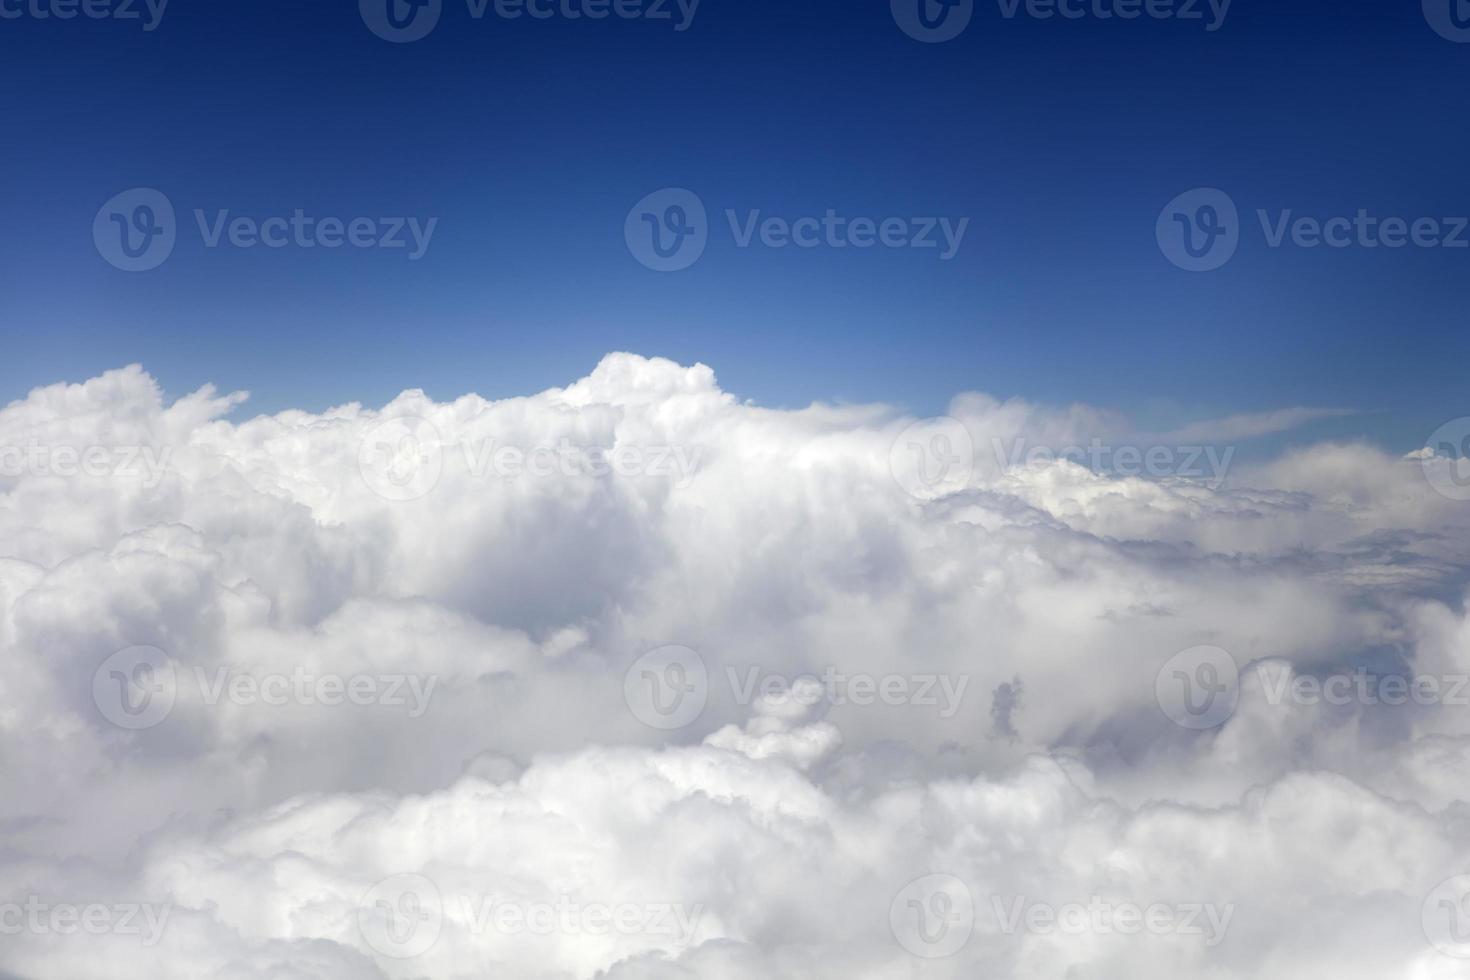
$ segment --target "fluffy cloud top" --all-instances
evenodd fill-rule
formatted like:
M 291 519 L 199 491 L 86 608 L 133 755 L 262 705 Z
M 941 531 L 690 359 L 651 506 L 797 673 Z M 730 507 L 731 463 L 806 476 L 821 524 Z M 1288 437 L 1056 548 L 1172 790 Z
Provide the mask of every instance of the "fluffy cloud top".
M 140 367 L 37 390 L 0 412 L 0 967 L 16 977 L 671 978 L 815 977 L 1440 978 L 1470 975 L 1470 810 L 1470 620 L 1465 613 L 1470 504 L 1435 489 L 1451 462 L 1428 453 L 1397 459 L 1365 444 L 1316 444 L 1252 466 L 1234 461 L 1234 442 L 1323 416 L 1297 407 L 1147 436 L 1110 411 L 958 395 L 946 420 L 919 422 L 881 405 L 769 411 L 722 392 L 709 368 L 615 353 L 577 383 L 520 399 L 438 402 L 411 390 L 377 411 L 356 405 L 232 421 L 245 396 L 206 389 L 170 402 Z

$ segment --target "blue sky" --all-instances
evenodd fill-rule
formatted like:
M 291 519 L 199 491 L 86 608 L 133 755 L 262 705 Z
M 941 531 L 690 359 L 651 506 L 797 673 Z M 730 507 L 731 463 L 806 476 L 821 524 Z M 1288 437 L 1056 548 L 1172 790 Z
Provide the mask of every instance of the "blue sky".
M 1295 405 L 1356 407 L 1367 414 L 1317 423 L 1307 435 L 1364 435 L 1405 450 L 1464 407 L 1470 248 L 1271 247 L 1257 216 L 1448 218 L 1470 214 L 1469 141 L 1458 99 L 1470 77 L 1470 47 L 1435 34 L 1418 2 L 1232 2 L 1223 21 L 1152 18 L 1040 17 L 977 0 L 967 29 L 949 41 L 922 44 L 899 29 L 889 3 L 702 1 L 683 31 L 673 2 L 670 19 L 472 16 L 465 0 L 445 0 L 437 26 L 420 41 L 390 44 L 369 30 L 355 2 L 219 4 L 173 0 L 152 31 L 139 20 L 36 17 L 52 0 L 0 0 L 0 71 L 6 82 L 0 257 L 6 271 L 0 397 L 140 361 L 174 394 L 208 381 L 254 392 L 249 411 L 383 401 L 409 386 L 440 396 L 522 394 L 582 377 L 605 351 L 620 349 L 713 365 L 726 389 L 769 405 L 883 400 L 934 413 L 958 390 L 1123 408 L 1160 429 L 1203 417 Z M 209 216 L 438 219 L 428 247 L 416 262 L 401 248 L 206 247 L 193 211 Z M 768 216 L 969 220 L 959 250 L 947 261 L 931 248 L 738 247 L 725 213 Z M 1221 188 L 1239 209 L 1239 250 L 1218 270 L 1188 273 L 1167 260 L 1154 233 L 1161 208 L 1191 188 Z M 104 201 L 139 186 L 160 190 L 177 211 L 175 250 L 151 272 L 122 272 L 101 257 L 91 231 Z M 707 209 L 708 248 L 679 272 L 653 272 L 629 253 L 623 224 L 640 198 L 669 187 L 690 189 Z

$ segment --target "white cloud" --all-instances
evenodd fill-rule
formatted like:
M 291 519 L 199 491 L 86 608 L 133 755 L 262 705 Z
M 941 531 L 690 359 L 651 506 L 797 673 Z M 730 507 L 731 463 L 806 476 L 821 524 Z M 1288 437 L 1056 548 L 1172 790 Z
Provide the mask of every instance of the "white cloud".
M 949 408 L 961 429 L 924 427 L 883 405 L 764 410 L 723 393 L 709 369 L 618 354 L 573 385 L 518 399 L 439 402 L 408 391 L 388 405 L 231 420 L 244 397 L 205 390 L 170 403 L 138 367 L 39 390 L 1 410 L 0 630 L 0 929 L 12 905 L 26 922 L 0 945 L 0 969 L 20 977 L 649 977 L 1258 977 L 1313 972 L 1348 978 L 1459 976 L 1449 908 L 1425 904 L 1440 881 L 1470 870 L 1462 773 L 1470 746 L 1470 715 L 1446 691 L 1470 666 L 1468 506 L 1434 492 L 1420 464 L 1359 444 L 1318 444 L 1207 479 L 1021 456 L 1014 446 L 1146 445 L 1124 417 L 1084 406 L 1055 409 L 967 393 Z M 1156 674 L 1177 653 L 1203 644 L 1226 649 L 1241 669 L 1233 716 L 1201 732 L 1174 725 L 1156 702 Z M 1443 680 L 1439 700 L 1318 702 L 1279 694 L 1275 681 L 1347 676 L 1359 670 Z M 111 723 L 96 701 L 94 674 L 119 649 L 156 648 L 158 667 L 97 683 L 169 700 L 163 720 L 134 732 Z M 156 944 L 111 927 L 95 936 L 29 920 L 26 903 L 168 910 Z M 412 921 L 399 876 L 428 878 L 438 897 L 433 945 L 397 959 Z M 1246 438 L 1324 416 L 1290 409 L 1184 429 L 1170 438 Z M 947 958 L 891 925 L 922 910 L 971 933 Z M 640 719 L 692 684 L 704 700 L 684 725 L 653 726 Z M 904 887 L 931 874 L 959 882 L 974 916 Z M 974 447 L 965 470 L 907 471 L 900 433 L 917 433 L 922 467 Z M 631 676 L 643 654 L 675 644 L 698 659 Z M 1126 909 L 1137 906 L 1156 927 L 1129 934 Z

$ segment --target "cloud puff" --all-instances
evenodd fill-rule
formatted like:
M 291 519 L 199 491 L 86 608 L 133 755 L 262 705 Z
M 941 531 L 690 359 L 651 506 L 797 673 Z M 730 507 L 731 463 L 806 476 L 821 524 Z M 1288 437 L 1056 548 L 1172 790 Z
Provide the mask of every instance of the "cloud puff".
M 206 389 L 170 402 L 139 367 L 38 390 L 0 411 L 0 658 L 0 969 L 20 977 L 726 977 L 1256 977 L 1312 972 L 1359 978 L 1460 976 L 1470 961 L 1470 855 L 1462 774 L 1470 755 L 1469 505 L 1437 491 L 1421 460 L 1354 443 L 1322 443 L 1249 465 L 1233 463 L 1234 442 L 1339 412 L 1292 408 L 1149 436 L 1115 412 L 958 395 L 944 420 L 918 421 L 884 405 L 767 410 L 724 393 L 709 368 L 614 353 L 574 385 L 521 398 L 438 403 L 413 390 L 375 411 L 359 405 L 235 420 L 245 396 Z

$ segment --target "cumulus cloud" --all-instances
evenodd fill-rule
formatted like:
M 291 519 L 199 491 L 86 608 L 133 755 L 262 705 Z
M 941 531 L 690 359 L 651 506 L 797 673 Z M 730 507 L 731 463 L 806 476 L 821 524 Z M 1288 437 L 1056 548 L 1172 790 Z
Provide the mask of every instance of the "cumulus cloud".
M 1115 411 L 959 394 L 939 421 L 880 405 L 768 410 L 722 391 L 711 369 L 615 353 L 571 386 L 500 401 L 405 392 L 388 404 L 243 418 L 244 395 L 205 389 L 170 401 L 141 367 L 38 390 L 0 411 L 0 967 L 15 977 L 612 977 L 1261 977 L 1311 973 L 1376 979 L 1470 976 L 1470 845 L 1463 774 L 1470 759 L 1470 505 L 1444 490 L 1444 459 L 1349 442 L 1308 445 L 1262 463 L 1232 464 L 1234 442 L 1342 412 L 1295 407 L 1148 436 Z

